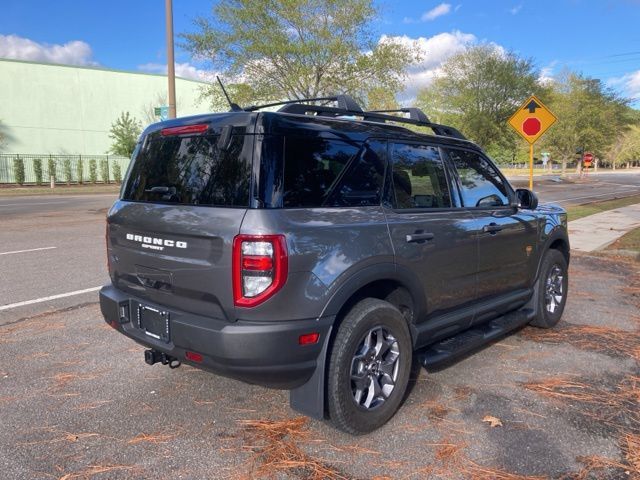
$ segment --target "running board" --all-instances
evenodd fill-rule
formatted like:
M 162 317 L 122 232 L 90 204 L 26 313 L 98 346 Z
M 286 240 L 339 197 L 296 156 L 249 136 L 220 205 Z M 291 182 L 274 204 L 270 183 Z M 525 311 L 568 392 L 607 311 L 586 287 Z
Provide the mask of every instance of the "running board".
M 486 323 L 472 328 L 452 337 L 447 338 L 421 350 L 417 353 L 420 363 L 426 368 L 445 363 L 463 355 L 504 336 L 511 331 L 527 324 L 533 316 L 533 311 L 529 309 L 522 309 L 497 318 Z

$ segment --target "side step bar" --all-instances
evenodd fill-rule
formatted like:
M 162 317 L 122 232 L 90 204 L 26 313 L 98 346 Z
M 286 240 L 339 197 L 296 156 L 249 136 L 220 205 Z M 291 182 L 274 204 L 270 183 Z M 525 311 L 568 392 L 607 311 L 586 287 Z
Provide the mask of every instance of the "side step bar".
M 505 335 L 509 332 L 525 325 L 530 321 L 534 314 L 533 309 L 522 309 L 505 315 L 451 337 L 438 342 L 417 352 L 419 361 L 425 368 L 443 364 L 472 351 Z

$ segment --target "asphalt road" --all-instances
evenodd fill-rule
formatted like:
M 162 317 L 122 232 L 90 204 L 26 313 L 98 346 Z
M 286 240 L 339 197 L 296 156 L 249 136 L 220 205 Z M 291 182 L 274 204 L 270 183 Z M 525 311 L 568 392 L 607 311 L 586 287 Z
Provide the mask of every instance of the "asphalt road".
M 95 292 L 10 308 L 6 306 L 23 302 L 36 301 L 52 296 L 98 287 L 107 282 L 105 247 L 105 214 L 115 199 L 114 195 L 86 195 L 77 196 L 0 197 L 0 324 L 34 314 L 96 300 Z
M 556 203 L 563 206 L 574 205 L 632 195 L 640 193 L 640 170 L 633 173 L 609 173 L 597 175 L 592 174 L 587 177 L 580 178 L 575 175 L 568 175 L 565 181 L 556 176 L 546 176 L 534 177 L 534 190 L 538 195 L 541 201 Z M 512 184 L 519 188 L 528 188 L 528 177 L 517 176 L 510 179 Z

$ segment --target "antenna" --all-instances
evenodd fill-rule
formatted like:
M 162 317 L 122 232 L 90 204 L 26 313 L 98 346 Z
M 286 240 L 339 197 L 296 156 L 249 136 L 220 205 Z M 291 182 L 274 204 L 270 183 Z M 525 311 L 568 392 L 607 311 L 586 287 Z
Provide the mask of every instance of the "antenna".
M 243 111 L 243 109 L 237 104 L 232 102 L 220 78 L 216 74 L 216 78 L 228 102 L 230 106 L 232 112 L 235 111 Z

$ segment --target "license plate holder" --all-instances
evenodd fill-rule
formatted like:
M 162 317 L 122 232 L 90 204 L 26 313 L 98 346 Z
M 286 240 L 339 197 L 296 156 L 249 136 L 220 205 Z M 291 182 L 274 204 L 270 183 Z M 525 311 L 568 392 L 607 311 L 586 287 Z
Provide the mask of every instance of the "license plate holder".
M 138 327 L 143 330 L 145 334 L 151 337 L 164 342 L 169 342 L 169 314 L 168 312 L 144 305 L 140 305 L 138 309 Z

